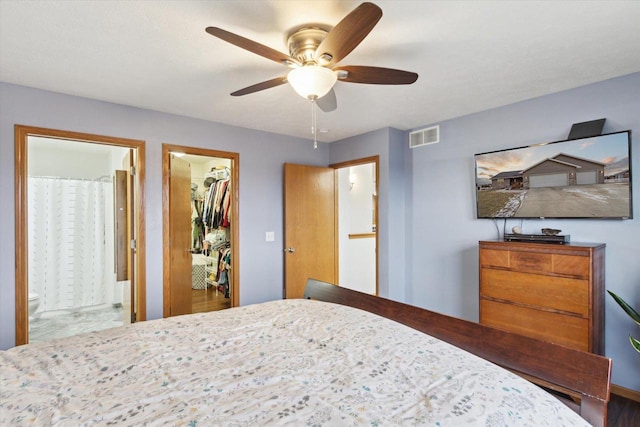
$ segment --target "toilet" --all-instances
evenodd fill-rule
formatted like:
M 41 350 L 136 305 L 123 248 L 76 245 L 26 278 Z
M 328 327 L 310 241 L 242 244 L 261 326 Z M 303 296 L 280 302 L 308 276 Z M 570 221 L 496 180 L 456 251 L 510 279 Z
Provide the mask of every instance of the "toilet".
M 38 294 L 33 292 L 29 292 L 28 297 L 28 310 L 30 318 L 33 317 L 37 310 L 39 306 L 40 302 L 40 298 Z

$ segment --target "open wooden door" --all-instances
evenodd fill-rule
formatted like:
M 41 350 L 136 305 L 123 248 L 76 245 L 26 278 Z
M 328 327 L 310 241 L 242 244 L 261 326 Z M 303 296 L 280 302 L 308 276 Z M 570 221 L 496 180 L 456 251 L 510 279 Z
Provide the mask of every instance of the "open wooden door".
M 114 189 L 115 250 L 116 282 L 123 287 L 118 287 L 123 309 L 122 313 L 124 325 L 136 322 L 135 302 L 136 276 L 135 266 L 136 248 L 136 238 L 135 233 L 136 215 L 135 208 L 136 204 L 135 195 L 135 153 L 134 149 L 129 149 L 122 160 L 122 170 L 115 170 Z
M 170 295 L 170 316 L 192 313 L 191 280 L 192 276 L 191 271 L 192 259 L 191 250 L 191 190 L 190 186 L 191 180 L 191 170 L 189 162 L 181 159 L 172 154 L 170 158 L 169 193 L 169 235 L 170 263 L 169 267 Z
M 336 234 L 337 222 L 335 170 L 331 168 L 291 164 L 284 164 L 284 214 L 285 232 L 284 237 L 285 249 L 285 277 L 284 292 L 285 298 L 302 298 L 307 279 L 312 278 L 331 283 L 337 283 L 337 245 Z
M 132 311 L 134 305 L 134 297 L 130 294 L 135 287 L 130 285 L 134 278 L 132 274 L 131 267 L 133 264 L 131 242 L 133 238 L 131 234 L 132 230 L 130 222 L 131 208 L 129 190 L 129 176 L 130 174 L 128 170 L 115 170 L 114 191 L 115 247 L 115 256 L 116 278 L 117 283 L 123 286 L 117 288 L 121 295 L 123 310 L 123 324 L 128 324 L 134 321 L 135 315 Z
M 135 231 L 135 227 L 137 215 L 135 207 L 136 205 L 136 198 L 134 190 L 136 177 L 135 176 L 135 167 L 136 161 L 134 149 L 129 149 L 128 155 L 124 158 L 127 163 L 127 230 L 129 246 L 128 257 L 128 265 L 129 279 L 126 283 L 123 300 L 124 314 L 124 324 L 136 322 L 136 281 L 137 273 L 136 269 L 137 243 L 137 237 Z M 126 318 L 128 313 L 128 319 Z

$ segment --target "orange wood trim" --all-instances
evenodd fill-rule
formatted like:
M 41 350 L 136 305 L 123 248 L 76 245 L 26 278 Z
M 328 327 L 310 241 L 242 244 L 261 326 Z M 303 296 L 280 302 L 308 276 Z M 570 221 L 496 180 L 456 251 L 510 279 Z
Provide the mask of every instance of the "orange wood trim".
M 233 281 L 232 285 L 231 306 L 236 307 L 240 306 L 240 273 L 239 238 L 239 231 L 240 227 L 239 222 L 239 195 L 240 157 L 239 153 L 232 153 L 231 162 L 232 186 L 233 193 L 231 202 L 232 216 L 231 220 L 232 268 L 231 272 Z
M 340 273 L 340 244 L 338 236 L 339 224 L 339 190 L 338 169 L 334 169 L 333 178 L 334 188 L 333 192 L 334 200 L 333 214 L 334 218 L 333 232 L 334 246 L 334 273 L 333 277 L 335 278 L 334 283 L 340 283 Z
M 27 189 L 28 167 L 28 136 L 38 136 L 63 140 L 77 141 L 132 148 L 137 149 L 137 195 L 138 199 L 137 244 L 136 264 L 135 269 L 138 273 L 136 284 L 137 297 L 136 302 L 138 320 L 146 320 L 146 289 L 145 236 L 144 205 L 145 201 L 144 184 L 145 158 L 145 141 L 77 132 L 36 127 L 15 124 L 14 128 L 15 148 L 15 247 L 16 266 L 15 289 L 16 299 L 15 308 L 16 330 L 16 345 L 28 344 L 28 220 Z
M 374 156 L 374 158 L 376 181 L 375 192 L 376 190 L 375 205 L 375 224 L 374 224 L 376 232 L 375 242 L 376 250 L 376 294 L 374 295 L 379 295 L 380 265 L 379 260 L 380 237 L 379 210 L 379 198 L 380 168 L 379 156 Z
M 611 388 L 611 393 L 634 401 L 640 403 L 640 391 L 629 389 L 612 383 Z
M 15 255 L 16 266 L 15 287 L 15 337 L 16 345 L 22 345 L 28 343 L 28 234 L 27 226 L 28 222 L 27 187 L 27 145 L 28 129 L 17 124 L 14 128 L 15 148 Z
M 162 189 L 163 211 L 163 317 L 170 317 L 170 264 L 169 241 L 169 160 L 170 152 L 174 151 L 192 155 L 223 158 L 231 160 L 231 183 L 233 192 L 231 203 L 231 256 L 232 260 L 231 269 L 231 306 L 236 307 L 240 305 L 239 293 L 240 289 L 239 246 L 239 163 L 239 153 L 163 143 L 162 148 Z
M 363 158 L 348 161 L 337 163 L 331 164 L 328 166 L 335 169 L 339 169 L 347 167 L 365 164 L 370 163 L 376 163 L 376 172 L 378 171 L 379 155 L 375 155 Z
M 169 227 L 169 167 L 171 146 L 164 144 L 162 146 L 162 198 L 163 226 L 162 228 L 163 242 L 163 317 L 170 317 L 170 310 L 171 306 L 170 301 L 171 292 L 170 283 L 170 264 Z
M 146 181 L 145 175 L 146 171 L 145 166 L 145 160 L 146 158 L 144 141 L 134 147 L 137 149 L 136 158 L 136 207 L 135 211 L 136 219 L 136 228 L 135 232 L 137 245 L 135 267 L 136 275 L 136 289 L 137 293 L 136 304 L 136 321 L 142 321 L 146 320 L 146 235 L 146 215 L 145 211 L 146 201 L 145 185 Z M 131 145 L 130 148 L 135 148 Z
M 357 239 L 370 238 L 374 238 L 376 237 L 376 233 L 374 232 L 370 232 L 372 233 L 360 233 L 348 234 L 348 238 L 351 239 Z

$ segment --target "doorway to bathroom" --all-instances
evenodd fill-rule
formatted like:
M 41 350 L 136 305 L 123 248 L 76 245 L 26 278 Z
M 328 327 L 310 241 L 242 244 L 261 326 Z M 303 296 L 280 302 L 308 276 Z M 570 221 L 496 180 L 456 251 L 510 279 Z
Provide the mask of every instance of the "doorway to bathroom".
M 41 341 L 114 327 L 144 318 L 145 313 L 139 309 L 144 293 L 144 277 L 141 266 L 144 237 L 139 223 L 142 207 L 140 203 L 143 174 L 143 142 L 69 132 L 16 126 L 16 344 Z

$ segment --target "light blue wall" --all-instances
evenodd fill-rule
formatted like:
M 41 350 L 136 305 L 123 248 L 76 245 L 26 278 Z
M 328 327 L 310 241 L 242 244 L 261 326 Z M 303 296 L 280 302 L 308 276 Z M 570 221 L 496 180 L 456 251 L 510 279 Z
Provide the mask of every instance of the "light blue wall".
M 411 165 L 407 170 L 406 180 L 412 188 L 407 215 L 407 283 L 413 288 L 407 292 L 410 303 L 474 321 L 478 321 L 478 241 L 497 239 L 497 233 L 493 221 L 475 219 L 474 168 L 473 154 L 483 152 L 565 139 L 573 123 L 606 118 L 604 133 L 631 129 L 633 141 L 632 158 L 635 220 L 527 220 L 524 224 L 525 233 L 536 233 L 543 227 L 558 228 L 571 235 L 572 241 L 606 242 L 606 287 L 617 292 L 636 307 L 640 307 L 640 72 L 627 76 L 439 123 L 440 127 L 440 143 L 413 149 L 405 148 Z M 606 355 L 613 358 L 613 383 L 640 391 L 640 356 L 629 346 L 628 335 L 640 336 L 640 330 L 607 295 L 606 306 Z M 512 220 L 507 223 L 507 230 L 521 221 Z
M 283 208 L 282 203 L 283 181 L 283 163 L 288 162 L 327 166 L 329 158 L 329 146 L 322 143 L 316 151 L 310 141 L 119 105 L 0 83 L 0 202 L 0 336 L 0 348 L 5 349 L 15 345 L 15 309 L 14 170 L 14 125 L 18 124 L 135 139 L 146 140 L 146 210 L 147 318 L 162 318 L 162 176 L 161 147 L 163 143 L 209 148 L 240 153 L 239 199 L 241 228 L 239 235 L 241 289 L 239 302 L 243 305 L 281 298 L 283 278 Z M 275 242 L 265 242 L 265 231 L 275 231 Z
M 634 210 L 636 219 L 624 221 L 582 220 L 529 220 L 524 223 L 525 232 L 536 233 L 543 227 L 561 228 L 575 241 L 606 242 L 606 287 L 622 295 L 636 307 L 640 306 L 640 121 L 640 72 L 630 75 L 439 123 L 441 132 L 439 144 L 409 149 L 407 134 L 393 129 L 384 129 L 331 144 L 331 163 L 380 154 L 380 231 L 381 295 L 473 321 L 478 321 L 478 241 L 497 239 L 497 232 L 493 221 L 475 219 L 474 153 L 566 139 L 573 123 L 606 118 L 604 133 L 631 129 L 633 134 L 632 165 L 635 172 L 632 185 L 635 189 Z M 640 331 L 608 296 L 606 302 L 606 355 L 613 359 L 613 383 L 640 392 L 640 358 L 629 345 L 628 335 L 640 336 Z M 403 241 L 407 250 L 398 249 L 396 244 Z M 508 221 L 508 228 L 521 222 Z

